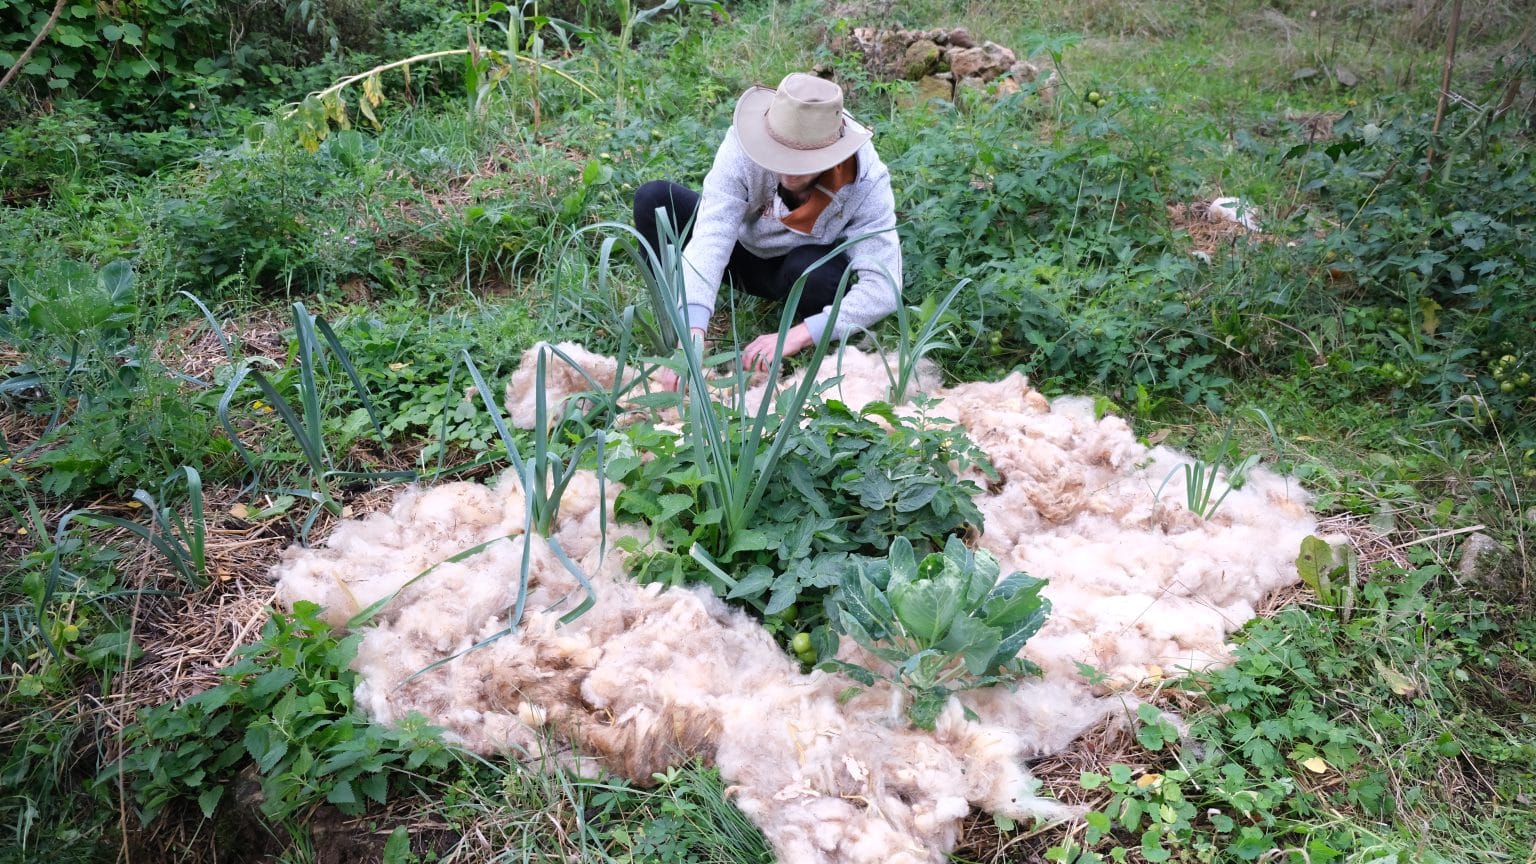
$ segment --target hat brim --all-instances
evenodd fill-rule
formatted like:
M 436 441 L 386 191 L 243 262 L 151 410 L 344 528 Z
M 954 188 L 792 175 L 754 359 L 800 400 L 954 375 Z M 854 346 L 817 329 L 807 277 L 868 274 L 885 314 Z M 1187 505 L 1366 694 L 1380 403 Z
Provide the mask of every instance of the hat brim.
M 767 125 L 767 112 L 776 91 L 766 87 L 753 87 L 739 98 L 733 117 L 733 125 L 743 149 L 755 163 L 772 172 L 790 175 L 818 174 L 840 164 L 855 153 L 872 138 L 872 132 L 845 112 L 843 136 L 827 147 L 810 150 L 797 149 L 781 144 L 770 135 Z

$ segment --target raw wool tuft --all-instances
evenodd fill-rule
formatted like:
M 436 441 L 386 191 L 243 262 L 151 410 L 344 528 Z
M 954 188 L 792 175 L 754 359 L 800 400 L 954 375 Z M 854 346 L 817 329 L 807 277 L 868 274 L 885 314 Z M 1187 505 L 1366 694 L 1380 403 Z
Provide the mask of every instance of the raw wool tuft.
M 822 394 L 824 398 L 841 401 L 856 411 L 872 402 L 889 400 L 890 379 L 896 372 L 895 357 L 869 352 L 844 344 L 830 354 L 816 372 L 816 380 L 839 379 Z M 545 398 L 550 424 L 555 423 L 561 407 L 571 398 L 593 388 L 588 376 L 605 390 L 611 388 L 617 376 L 617 362 L 613 359 L 592 353 L 577 343 L 564 342 L 554 346 L 578 365 L 573 366 L 551 350 L 546 356 Z M 505 399 L 512 426 L 531 430 L 536 423 L 537 387 L 537 358 L 541 348 L 548 349 L 548 343 L 538 343 L 524 353 L 506 388 Z M 777 394 L 800 384 L 808 371 L 802 368 L 770 388 L 764 373 L 754 373 L 749 379 L 746 401 L 749 411 L 755 412 L 768 393 Z M 912 393 L 932 394 L 939 389 L 940 377 L 936 364 L 924 357 L 910 386 Z M 677 412 L 670 410 L 665 412 L 667 419 L 675 419 Z
M 1168 448 L 1145 448 L 1119 417 L 1096 418 L 1090 399 L 1046 399 L 1015 374 L 1003 380 L 930 389 L 941 402 L 933 414 L 960 420 L 997 465 L 1001 480 L 977 501 L 987 520 L 980 544 L 1002 560 L 1004 574 L 1021 569 L 1046 579 L 1054 613 L 1026 650 L 1046 674 L 1017 688 L 972 691 L 949 703 L 931 734 L 907 727 L 898 696 L 882 686 L 840 703 L 846 679 L 818 671 L 803 676 L 758 623 L 701 589 L 662 590 L 629 581 L 613 548 L 616 534 L 641 532 L 609 522 L 607 547 L 599 542 L 599 517 L 610 510 L 618 488 L 579 474 L 563 502 L 552 535 L 595 585 L 598 604 L 569 625 L 558 621 L 581 597 L 581 588 L 543 539 L 522 532 L 523 498 L 511 480 L 492 488 L 460 484 L 406 492 L 390 513 L 340 525 L 322 548 L 290 551 L 278 569 L 281 597 L 326 603 L 335 624 L 457 551 L 489 541 L 481 554 L 436 569 L 400 593 L 366 632 L 357 657 L 359 704 L 384 723 L 418 712 L 475 751 L 538 753 L 555 741 L 555 759 L 582 770 L 599 765 L 641 783 L 671 765 L 699 756 L 717 764 L 736 804 L 762 828 L 782 860 L 801 862 L 938 862 L 957 845 L 962 818 L 973 807 L 1016 818 L 1072 816 L 1074 810 L 1042 796 L 1023 760 L 1060 751 L 1084 730 L 1127 710 L 1124 698 L 1095 696 L 1075 668 L 1082 661 L 1129 684 L 1158 668 L 1198 667 L 1225 659 L 1225 636 L 1246 621 L 1267 591 L 1295 580 L 1294 550 L 1315 525 L 1298 488 L 1261 469 L 1207 521 L 1186 509 L 1179 473 L 1156 495 L 1163 478 L 1189 460 Z M 841 395 L 852 407 L 885 395 L 886 376 L 878 357 L 849 350 L 843 357 Z M 527 607 L 518 632 L 467 650 L 506 629 L 524 552 L 530 559 Z M 839 656 L 869 662 L 848 639 Z M 817 376 L 840 374 L 832 357 Z
M 1067 397 L 1048 404 L 1017 374 L 993 385 L 961 385 L 947 392 L 944 406 L 957 414 L 998 467 L 1001 482 L 977 501 L 987 524 L 980 544 L 998 557 L 1007 572 L 1018 569 L 1051 581 L 1045 592 L 1053 601 L 1053 613 L 1045 628 L 1029 643 L 1025 654 L 1052 673 L 1069 677 L 1078 661 L 1131 682 L 1146 676 L 1147 667 L 1201 668 L 1226 658 L 1225 636 L 1254 616 L 1254 605 L 1273 589 L 1295 581 L 1294 550 L 1317 527 L 1299 487 L 1269 471 L 1255 470 L 1244 487 L 1231 493 L 1208 522 L 1186 508 L 1183 468 L 1191 460 L 1167 447 L 1145 448 L 1120 417 L 1095 418 L 1091 400 Z M 1217 484 L 1217 495 L 1226 489 L 1224 474 Z
M 563 342 L 553 346 L 546 342 L 540 342 L 526 350 L 506 387 L 505 398 L 512 425 L 518 428 L 531 429 L 536 425 L 538 388 L 538 355 L 545 351 L 545 395 L 548 421 L 552 426 L 570 398 L 594 389 L 593 381 L 604 390 L 611 389 L 618 374 L 616 360 L 590 352 L 578 343 Z
M 866 352 L 845 343 L 829 353 L 814 373 L 815 380 L 828 383 L 819 393 L 823 399 L 841 401 L 852 411 L 859 411 L 871 403 L 889 401 L 891 382 L 897 370 L 895 357 L 875 352 Z M 755 375 L 745 401 L 749 411 L 755 412 L 768 394 L 777 395 L 800 386 L 810 371 L 802 367 L 770 388 L 765 375 Z M 918 370 L 910 386 L 911 395 L 934 393 L 940 385 L 937 365 L 925 358 L 919 363 Z

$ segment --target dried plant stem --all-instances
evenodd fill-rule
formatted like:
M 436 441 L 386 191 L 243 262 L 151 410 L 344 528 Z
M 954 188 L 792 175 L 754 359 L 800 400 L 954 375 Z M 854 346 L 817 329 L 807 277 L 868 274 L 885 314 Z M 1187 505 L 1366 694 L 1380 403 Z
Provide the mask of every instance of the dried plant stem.
M 66 0 L 57 0 L 50 16 L 41 29 L 4 77 L 0 79 L 0 90 L 4 90 L 19 73 L 31 56 L 56 25 L 65 6 Z
M 1462 9 L 1462 0 L 1454 0 L 1451 15 L 1441 82 L 1438 96 L 1436 112 L 1432 127 L 1432 136 L 1438 135 L 1443 120 L 1448 99 Z M 1426 154 L 1426 175 L 1432 170 L 1435 154 L 1432 144 Z
M 1519 94 L 1523 82 L 1526 76 L 1524 68 L 1518 67 L 1506 84 L 1501 98 L 1493 114 L 1493 119 L 1499 119 L 1510 110 Z M 1528 24 L 1515 41 L 1515 45 L 1525 45 L 1536 27 L 1536 24 Z

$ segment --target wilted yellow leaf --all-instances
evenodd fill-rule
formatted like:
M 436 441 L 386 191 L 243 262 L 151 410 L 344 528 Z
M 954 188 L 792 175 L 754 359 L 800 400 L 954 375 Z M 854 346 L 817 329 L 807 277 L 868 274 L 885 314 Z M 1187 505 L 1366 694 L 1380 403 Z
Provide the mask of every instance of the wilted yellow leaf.
M 1416 695 L 1417 689 L 1413 682 L 1405 675 L 1383 664 L 1380 660 L 1376 660 L 1374 664 L 1378 672 L 1396 695 L 1406 697 Z
M 399 362 L 388 364 L 388 368 L 393 371 L 398 371 L 409 366 L 409 363 Z
M 1436 301 L 1427 297 L 1420 297 L 1418 302 L 1421 319 L 1421 328 L 1426 335 L 1434 335 L 1438 327 L 1439 321 L 1437 312 L 1442 308 Z
M 1313 773 L 1322 774 L 1327 772 L 1329 767 L 1326 761 L 1317 755 L 1301 761 L 1302 766 Z
M 1136 786 L 1143 789 L 1151 787 L 1161 783 L 1162 779 L 1162 775 L 1157 773 L 1147 773 L 1136 779 Z
M 375 108 L 384 102 L 384 98 L 380 81 L 378 75 L 374 73 L 363 80 L 363 91 L 366 102 Z
M 243 520 L 247 518 L 250 512 L 248 507 L 242 503 L 238 503 L 231 507 L 229 512 L 231 516 Z

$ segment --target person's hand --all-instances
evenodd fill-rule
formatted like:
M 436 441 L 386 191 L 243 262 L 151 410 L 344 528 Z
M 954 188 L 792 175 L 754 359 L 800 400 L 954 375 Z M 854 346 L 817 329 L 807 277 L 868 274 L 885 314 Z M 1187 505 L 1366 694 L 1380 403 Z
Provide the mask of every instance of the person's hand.
M 678 391 L 681 379 L 678 373 L 669 368 L 663 367 L 657 371 L 656 380 L 657 385 L 665 392 L 673 392 Z
M 741 362 L 743 369 L 749 371 L 767 371 L 771 365 L 778 340 L 778 332 L 764 333 L 752 340 L 742 351 Z M 783 356 L 790 356 L 810 346 L 814 342 L 805 324 L 801 323 L 792 328 L 784 339 Z
M 682 392 L 685 386 L 685 379 L 675 371 L 666 367 L 661 367 L 658 372 L 656 378 L 657 383 L 663 391 Z M 701 328 L 691 328 L 689 337 L 694 340 L 696 350 L 702 355 L 703 342 L 705 330 Z

